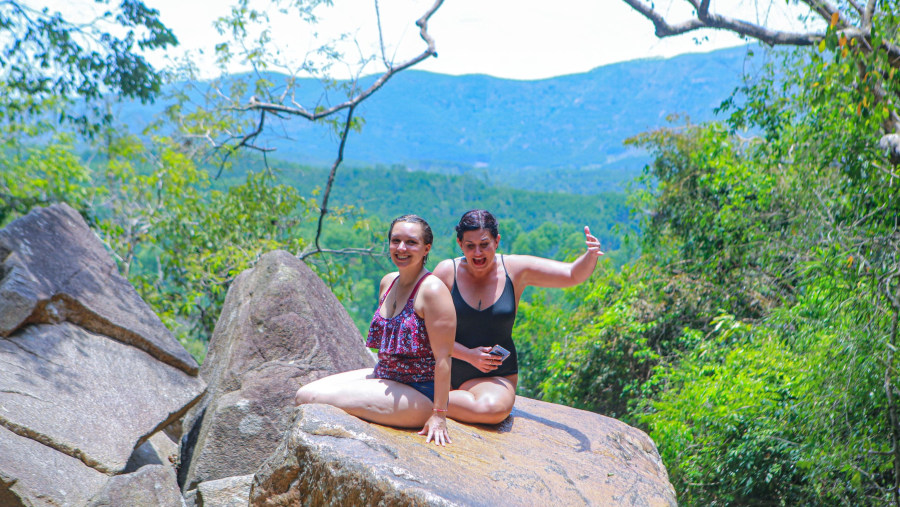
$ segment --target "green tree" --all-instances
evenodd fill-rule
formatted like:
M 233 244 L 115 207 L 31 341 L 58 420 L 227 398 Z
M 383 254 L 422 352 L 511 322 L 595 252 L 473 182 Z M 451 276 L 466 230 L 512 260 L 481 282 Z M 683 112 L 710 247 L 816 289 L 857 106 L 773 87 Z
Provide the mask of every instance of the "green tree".
M 75 106 L 52 108 L 58 119 L 76 124 L 85 132 L 96 133 L 102 124 L 108 124 L 112 118 L 102 102 L 110 93 L 149 102 L 157 96 L 165 76 L 146 61 L 144 51 L 161 50 L 177 44 L 176 36 L 159 21 L 159 12 L 136 0 L 123 0 L 116 8 L 108 8 L 109 0 L 98 0 L 102 10 L 94 16 L 88 15 L 86 20 L 72 20 L 45 7 L 39 9 L 26 2 L 5 0 L 0 2 L 0 92 L 0 118 L 45 114 L 47 102 L 58 103 L 59 98 L 80 100 Z

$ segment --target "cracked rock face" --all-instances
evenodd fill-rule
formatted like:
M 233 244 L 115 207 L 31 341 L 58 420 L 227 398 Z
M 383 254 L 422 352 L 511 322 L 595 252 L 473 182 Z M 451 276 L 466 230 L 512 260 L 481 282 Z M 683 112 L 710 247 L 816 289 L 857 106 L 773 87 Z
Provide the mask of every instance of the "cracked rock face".
M 453 443 L 443 448 L 426 443 L 416 430 L 403 430 L 367 423 L 327 405 L 305 405 L 298 408 L 289 434 L 255 475 L 251 496 L 252 506 L 331 505 L 604 505 L 677 506 L 675 494 L 653 441 L 643 432 L 605 416 L 517 396 L 512 416 L 498 426 L 473 426 L 447 421 Z
M 197 375 L 198 365 L 141 298 L 130 283 L 118 274 L 115 264 L 100 242 L 77 212 L 65 204 L 35 210 L 10 224 L 0 232 L 0 336 L 7 337 L 27 324 L 69 322 L 145 351 L 158 360 L 192 375 Z
M 0 231 L 0 505 L 83 505 L 106 485 L 111 476 L 122 473 L 134 449 L 159 430 L 182 416 L 206 388 L 195 362 L 118 271 L 102 245 L 75 211 L 63 204 L 35 210 Z
M 209 386 L 206 396 L 185 416 L 179 481 L 184 491 L 196 488 L 199 483 L 235 476 L 252 474 L 278 445 L 291 421 L 295 391 L 306 383 L 334 373 L 373 366 L 374 359 L 345 309 L 320 279 L 301 261 L 287 252 L 275 251 L 262 256 L 255 267 L 240 274 L 231 286 L 209 345 L 209 350 L 200 373 Z

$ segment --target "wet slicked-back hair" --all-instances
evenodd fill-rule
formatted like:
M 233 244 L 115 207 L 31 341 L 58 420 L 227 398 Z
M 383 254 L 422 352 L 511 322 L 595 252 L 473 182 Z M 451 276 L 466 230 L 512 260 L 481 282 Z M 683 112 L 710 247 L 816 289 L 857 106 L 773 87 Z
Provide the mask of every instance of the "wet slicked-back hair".
M 389 229 L 388 237 L 389 243 L 391 238 L 393 228 L 396 223 L 401 222 L 420 224 L 423 230 L 423 241 L 425 245 L 433 245 L 433 233 L 431 227 L 424 219 L 417 215 L 413 214 L 406 214 L 408 215 L 403 215 L 396 218 L 391 222 Z M 426 253 L 422 263 L 427 262 L 428 256 Z
M 464 214 L 455 228 L 458 240 L 462 240 L 464 232 L 483 229 L 489 232 L 493 238 L 497 238 L 499 234 L 497 220 L 489 211 L 481 209 L 473 209 Z

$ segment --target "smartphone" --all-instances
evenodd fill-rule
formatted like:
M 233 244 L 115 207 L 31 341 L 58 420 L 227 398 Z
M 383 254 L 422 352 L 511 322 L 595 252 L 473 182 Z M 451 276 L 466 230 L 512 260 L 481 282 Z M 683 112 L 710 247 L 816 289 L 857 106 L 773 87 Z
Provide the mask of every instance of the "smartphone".
M 510 354 L 510 351 L 499 345 L 495 345 L 488 353 L 494 355 L 501 357 L 501 362 L 507 358 Z

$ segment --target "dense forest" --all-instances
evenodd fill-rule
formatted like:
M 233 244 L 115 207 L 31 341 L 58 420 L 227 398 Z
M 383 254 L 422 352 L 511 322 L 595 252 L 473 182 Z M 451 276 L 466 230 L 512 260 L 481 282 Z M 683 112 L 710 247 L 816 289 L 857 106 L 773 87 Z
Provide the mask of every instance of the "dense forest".
M 900 308 L 900 157 L 889 148 L 900 86 L 896 2 L 873 3 L 867 35 L 846 35 L 836 14 L 820 42 L 770 54 L 765 70 L 753 74 L 718 106 L 719 121 L 695 124 L 684 118 L 627 140 L 630 146 L 649 151 L 653 160 L 627 194 L 575 195 L 499 188 L 473 176 L 436 175 L 393 167 L 340 167 L 340 151 L 332 169 L 274 160 L 251 145 L 258 118 L 237 115 L 253 109 L 187 104 L 185 95 L 159 96 L 167 76 L 143 61 L 136 47 L 168 47 L 176 42 L 152 11 L 135 1 L 110 18 L 136 32 L 122 38 L 107 34 L 102 48 L 81 47 L 73 35 L 88 28 L 8 2 L 0 4 L 0 71 L 0 226 L 37 207 L 64 201 L 82 212 L 126 276 L 190 352 L 201 360 L 230 282 L 263 253 L 281 247 L 304 258 L 332 288 L 361 326 L 372 310 L 378 276 L 390 267 L 383 256 L 386 222 L 394 215 L 415 210 L 435 222 L 436 260 L 455 253 L 451 227 L 459 213 L 483 205 L 501 216 L 502 251 L 571 258 L 583 248 L 582 224 L 591 225 L 611 251 L 589 282 L 565 291 L 534 291 L 521 304 L 515 332 L 520 355 L 520 394 L 610 415 L 647 431 L 656 443 L 683 505 L 811 505 L 900 503 L 900 424 L 897 355 Z M 121 98 L 168 101 L 163 115 L 140 136 L 130 134 L 109 113 L 109 101 Z M 347 105 L 348 115 L 313 118 L 337 134 L 364 127 Z M 26 66 L 22 54 L 42 57 L 45 65 Z M 262 93 L 266 83 L 230 84 Z M 237 9 L 229 27 L 253 16 Z M 396 188 L 403 188 L 402 198 L 383 198 Z

